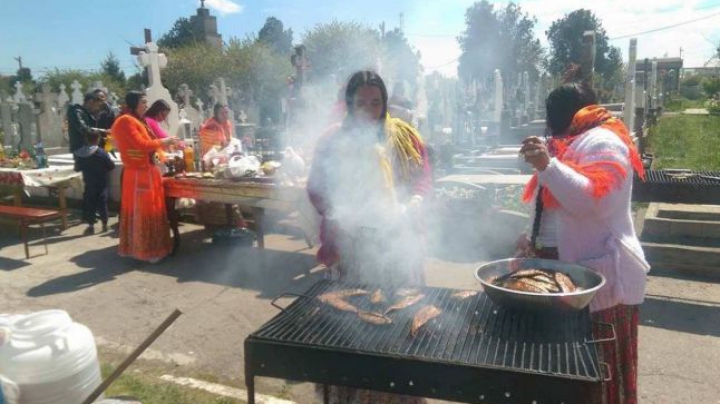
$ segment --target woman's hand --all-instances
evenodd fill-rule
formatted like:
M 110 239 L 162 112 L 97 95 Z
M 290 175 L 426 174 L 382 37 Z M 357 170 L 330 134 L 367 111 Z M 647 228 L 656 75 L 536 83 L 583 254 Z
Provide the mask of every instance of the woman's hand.
M 174 145 L 178 140 L 178 138 L 174 136 L 173 137 L 169 137 L 162 139 L 162 144 L 163 146 L 167 146 Z
M 536 136 L 532 136 L 523 140 L 523 144 L 520 150 L 520 154 L 524 156 L 526 162 L 530 164 L 539 171 L 543 171 L 546 168 L 550 161 L 550 156 L 544 141 Z

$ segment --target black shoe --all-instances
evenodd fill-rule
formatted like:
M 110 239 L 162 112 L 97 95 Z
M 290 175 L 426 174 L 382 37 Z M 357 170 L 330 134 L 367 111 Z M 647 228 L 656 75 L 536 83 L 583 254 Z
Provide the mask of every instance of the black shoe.
M 108 230 L 108 226 L 107 222 L 106 222 L 102 223 L 101 233 L 102 232 L 107 232 Z
M 83 233 L 83 235 L 94 235 L 95 233 L 94 227 L 93 225 L 89 225 L 85 230 Z

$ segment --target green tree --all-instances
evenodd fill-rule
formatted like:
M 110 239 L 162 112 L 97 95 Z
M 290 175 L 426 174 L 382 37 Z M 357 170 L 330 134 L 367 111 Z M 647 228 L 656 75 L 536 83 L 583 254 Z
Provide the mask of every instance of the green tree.
M 417 87 L 417 80 L 421 69 L 420 62 L 420 55 L 409 43 L 402 30 L 397 28 L 386 33 L 382 38 L 383 49 L 382 64 L 383 75 L 387 75 L 387 79 L 392 79 L 399 83 L 406 82 L 411 86 L 410 91 L 407 95 L 414 93 Z
M 716 77 L 706 77 L 702 82 L 702 88 L 706 95 L 710 98 L 717 98 L 720 94 L 720 78 Z
M 274 17 L 268 17 L 263 27 L 259 30 L 257 41 L 263 43 L 271 48 L 276 53 L 282 55 L 288 55 L 292 51 L 293 31 L 289 28 L 285 31 L 282 21 Z
M 594 70 L 606 80 L 611 80 L 622 67 L 622 58 L 620 50 L 609 45 L 607 34 L 600 21 L 590 10 L 580 9 L 574 11 L 555 21 L 546 32 L 550 48 L 550 53 L 548 61 L 548 70 L 556 76 L 561 75 L 571 63 L 580 64 L 583 52 L 583 32 L 588 31 L 596 31 L 595 41 L 596 50 Z
M 307 49 L 307 55 L 310 62 L 309 79 L 323 79 L 335 75 L 344 80 L 353 72 L 360 69 L 377 69 L 378 62 L 382 56 L 383 48 L 380 38 L 379 32 L 357 22 L 341 22 L 336 20 L 329 23 L 318 24 L 303 35 L 302 43 Z
M 189 18 L 182 17 L 177 19 L 170 31 L 163 35 L 157 42 L 158 46 L 164 48 L 178 48 L 200 42 L 204 42 L 203 34 L 193 20 Z
M 202 42 L 196 42 L 183 47 L 165 50 L 168 61 L 167 67 L 163 71 L 163 85 L 172 91 L 176 91 L 181 84 L 185 83 L 199 96 L 207 100 L 203 93 L 207 90 L 214 80 L 220 77 L 227 77 L 228 71 L 236 68 L 228 63 L 224 50 Z
M 487 0 L 483 0 L 475 3 L 466 10 L 466 28 L 458 39 L 462 51 L 459 61 L 458 73 L 460 77 L 467 81 L 476 80 L 485 80 L 491 77 L 495 69 L 500 69 L 504 77 L 516 77 L 518 73 L 527 72 L 536 77 L 543 57 L 543 50 L 539 41 L 534 35 L 533 30 L 537 22 L 535 18 L 524 12 L 519 5 L 511 2 L 505 8 L 497 9 Z
M 126 80 L 125 73 L 121 70 L 120 65 L 119 59 L 115 56 L 113 52 L 110 52 L 105 59 L 101 64 L 101 68 L 104 74 L 111 79 L 119 84 L 124 85 Z

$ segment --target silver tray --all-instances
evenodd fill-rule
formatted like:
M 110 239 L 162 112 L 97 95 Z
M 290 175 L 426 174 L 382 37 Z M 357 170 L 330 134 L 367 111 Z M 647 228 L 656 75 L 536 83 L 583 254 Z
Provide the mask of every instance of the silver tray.
M 536 311 L 576 311 L 584 309 L 594 297 L 597 291 L 605 285 L 605 278 L 588 267 L 555 260 L 532 258 L 510 258 L 487 263 L 477 268 L 475 272 L 475 278 L 479 281 L 488 297 L 499 305 L 516 309 Z M 568 275 L 576 285 L 583 288 L 583 290 L 570 293 L 558 293 L 548 294 L 517 291 L 493 285 L 489 280 L 495 277 L 519 270 L 529 268 L 544 269 L 558 271 Z

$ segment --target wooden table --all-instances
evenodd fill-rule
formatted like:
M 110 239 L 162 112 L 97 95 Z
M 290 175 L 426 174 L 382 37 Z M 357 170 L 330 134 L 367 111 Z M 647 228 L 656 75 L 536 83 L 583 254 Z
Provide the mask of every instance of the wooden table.
M 303 229 L 308 246 L 312 246 L 316 231 L 316 213 L 310 204 L 304 187 L 281 186 L 267 182 L 183 178 L 185 179 L 165 178 L 163 182 L 167 200 L 168 214 L 174 238 L 174 253 L 180 246 L 179 228 L 179 214 L 175 208 L 175 199 L 180 198 L 188 198 L 208 202 L 225 203 L 229 224 L 232 218 L 232 205 L 248 206 L 252 208 L 256 229 L 259 248 L 264 248 L 264 227 L 263 222 L 265 209 L 292 210 L 299 212 L 300 224 Z
M 57 193 L 58 205 L 62 223 L 62 229 L 66 229 L 68 225 L 67 212 L 66 190 L 71 187 L 76 188 L 82 188 L 82 180 L 81 173 L 74 171 L 73 166 L 52 166 L 47 168 L 23 170 L 7 168 L 0 168 L 0 189 L 7 189 L 13 196 L 15 206 L 22 206 L 22 195 L 26 187 L 43 187 L 48 189 L 52 193 Z

